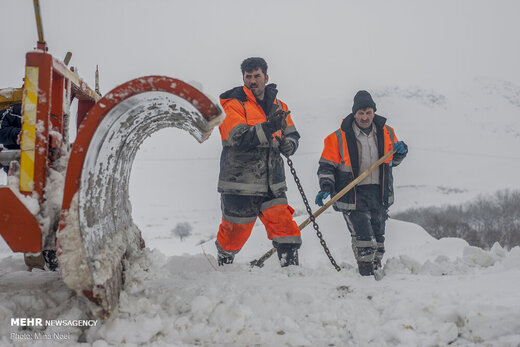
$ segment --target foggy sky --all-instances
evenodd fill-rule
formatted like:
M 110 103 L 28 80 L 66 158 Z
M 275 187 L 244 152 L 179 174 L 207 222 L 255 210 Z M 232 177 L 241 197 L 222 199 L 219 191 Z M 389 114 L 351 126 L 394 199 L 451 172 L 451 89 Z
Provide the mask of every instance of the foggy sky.
M 51 53 L 62 59 L 67 51 L 73 52 L 71 65 L 77 66 L 81 77 L 93 87 L 96 63 L 100 66 L 101 89 L 103 93 L 128 80 L 145 75 L 158 74 L 201 83 L 206 93 L 216 98 L 221 92 L 242 83 L 239 67 L 241 61 L 248 56 L 262 56 L 268 61 L 270 81 L 278 84 L 286 99 L 295 102 L 339 100 L 345 98 L 345 106 L 351 102 L 351 94 L 357 90 L 389 85 L 420 85 L 428 87 L 462 87 L 475 76 L 489 76 L 520 84 L 520 49 L 518 42 L 520 3 L 516 1 L 416 1 L 313 1 L 305 0 L 269 1 L 209 0 L 97 1 L 41 0 L 44 34 Z M 0 0 L 3 15 L 0 24 L 0 32 L 7 47 L 3 47 L 0 67 L 1 87 L 18 87 L 22 81 L 26 52 L 36 46 L 37 36 L 32 0 Z

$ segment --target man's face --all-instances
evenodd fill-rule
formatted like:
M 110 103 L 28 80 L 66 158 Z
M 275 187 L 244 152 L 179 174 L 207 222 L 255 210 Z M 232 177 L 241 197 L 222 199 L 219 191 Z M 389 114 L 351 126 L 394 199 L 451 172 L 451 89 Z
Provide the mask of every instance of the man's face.
M 266 73 L 265 75 L 259 67 L 258 69 L 248 72 L 246 71 L 243 76 L 244 85 L 249 89 L 250 89 L 255 96 L 257 98 L 262 101 L 264 97 L 265 87 L 268 81 L 268 77 Z
M 374 116 L 374 112 L 372 108 L 370 107 L 368 108 L 358 110 L 354 116 L 356 123 L 359 127 L 364 129 L 369 128 L 372 124 Z

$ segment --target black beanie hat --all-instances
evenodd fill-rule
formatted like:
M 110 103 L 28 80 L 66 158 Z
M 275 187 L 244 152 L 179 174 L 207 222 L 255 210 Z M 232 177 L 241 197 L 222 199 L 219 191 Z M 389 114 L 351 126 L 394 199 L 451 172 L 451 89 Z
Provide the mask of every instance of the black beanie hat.
M 359 90 L 356 94 L 354 98 L 354 103 L 352 109 L 353 114 L 356 114 L 357 110 L 364 109 L 369 107 L 373 108 L 374 112 L 376 111 L 376 105 L 371 96 L 368 92 L 364 90 Z

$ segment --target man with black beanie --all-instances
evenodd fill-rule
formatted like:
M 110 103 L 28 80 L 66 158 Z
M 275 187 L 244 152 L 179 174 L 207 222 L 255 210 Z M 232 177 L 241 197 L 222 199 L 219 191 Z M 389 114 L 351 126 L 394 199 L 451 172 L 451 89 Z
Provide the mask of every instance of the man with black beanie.
M 380 158 L 390 151 L 395 151 L 393 155 L 364 179 L 332 205 L 335 210 L 342 212 L 352 239 L 352 246 L 360 274 L 364 276 L 373 275 L 375 270 L 381 267 L 381 262 L 385 251 L 384 244 L 385 224 L 388 217 L 387 210 L 394 201 L 392 167 L 399 165 L 406 155 L 408 151 L 406 144 L 398 140 L 393 129 L 386 124 L 386 118 L 376 114 L 376 104 L 369 92 L 362 90 L 356 93 L 351 113 L 343 119 L 340 128 L 325 138 L 323 151 L 319 163 L 318 173 L 320 188 L 315 201 L 319 206 L 323 206 L 323 199 L 334 195 L 350 183 Z

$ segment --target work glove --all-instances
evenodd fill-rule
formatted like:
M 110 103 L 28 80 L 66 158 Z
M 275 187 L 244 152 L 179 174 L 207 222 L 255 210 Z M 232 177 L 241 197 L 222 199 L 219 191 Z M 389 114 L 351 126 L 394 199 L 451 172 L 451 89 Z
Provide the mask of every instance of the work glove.
M 323 199 L 326 199 L 330 194 L 330 192 L 327 192 L 319 191 L 317 195 L 316 194 L 315 203 L 320 207 L 324 205 Z
M 266 125 L 268 129 L 271 134 L 279 130 L 284 130 L 287 126 L 286 118 L 290 111 L 285 111 L 281 109 L 277 111 L 271 116 L 270 116 L 266 123 Z
M 323 199 L 325 199 L 330 195 L 334 188 L 332 183 L 330 182 L 322 182 L 324 183 L 320 184 L 321 188 L 316 197 L 315 202 L 318 206 L 324 206 Z
M 394 143 L 393 148 L 395 150 L 397 154 L 406 154 L 408 151 L 407 146 L 403 141 L 399 141 L 399 142 Z
M 285 137 L 285 136 L 281 138 L 280 137 L 276 137 L 277 140 L 279 144 L 279 148 L 281 153 L 285 156 L 288 157 L 293 154 L 294 154 L 294 143 Z

